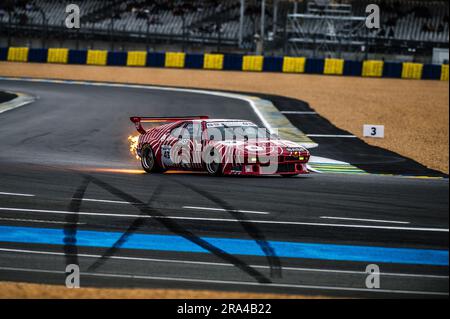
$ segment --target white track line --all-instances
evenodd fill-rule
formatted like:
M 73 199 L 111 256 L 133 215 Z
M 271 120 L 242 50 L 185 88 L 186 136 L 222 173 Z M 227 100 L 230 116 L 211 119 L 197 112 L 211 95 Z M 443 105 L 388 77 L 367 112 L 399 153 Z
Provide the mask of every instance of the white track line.
M 84 198 L 80 199 L 75 199 L 80 201 L 95 202 L 107 203 L 120 204 L 132 204 L 132 203 L 124 201 L 105 200 L 103 199 L 95 199 Z
M 357 136 L 353 135 L 338 135 L 320 134 L 305 134 L 309 137 L 318 137 L 335 138 L 357 138 Z
M 66 224 L 77 225 L 84 225 L 87 223 L 74 223 L 66 222 L 54 221 L 42 220 L 28 219 L 24 219 L 6 218 L 0 217 L 0 220 L 11 221 L 25 222 L 38 223 L 44 223 L 59 224 L 63 224 L 68 225 Z
M 272 283 L 267 284 L 254 282 L 238 281 L 216 280 L 181 278 L 163 277 L 139 275 L 118 274 L 100 273 L 93 273 L 81 272 L 80 275 L 85 276 L 111 278 L 132 279 L 179 282 L 187 282 L 211 284 L 221 284 L 228 285 L 249 286 L 268 287 L 283 288 L 292 288 L 301 289 L 322 290 L 345 291 L 375 293 L 384 293 L 418 295 L 448 296 L 448 293 L 439 292 L 419 291 L 394 290 L 382 289 L 372 289 L 347 287 L 325 286 L 303 285 L 290 284 Z M 7 271 L 11 271 L 35 273 L 59 274 L 66 275 L 64 271 L 47 270 L 39 269 L 33 269 L 9 267 L 0 267 L 0 270 Z
M 0 217 L 0 220 L 3 220 L 17 222 L 39 223 L 52 224 L 74 225 L 86 225 L 86 223 L 77 223 L 61 222 L 50 220 L 34 219 L 30 219 L 12 218 L 8 218 Z
M 2 192 L 0 192 L 0 195 L 10 196 L 14 196 L 31 197 L 35 197 L 35 195 L 31 194 L 14 193 Z
M 208 262 L 184 260 L 164 259 L 120 256 L 109 256 L 110 259 L 134 261 L 152 262 L 163 263 L 183 264 L 198 265 L 220 267 L 235 267 L 233 264 Z M 367 276 L 367 272 L 361 271 L 340 270 L 330 269 L 306 268 L 294 267 L 282 267 L 282 270 L 289 271 L 297 271 L 314 272 L 327 273 L 350 274 L 362 275 Z M 381 276 L 389 276 L 422 278 L 443 279 L 449 279 L 449 276 L 437 275 L 418 274 L 396 273 L 381 272 Z M 0 248 L 0 252 L 5 252 L 31 254 L 61 256 L 66 256 L 66 254 L 61 252 L 38 251 L 32 250 L 10 249 L 4 248 Z M 86 258 L 98 258 L 102 257 L 101 255 L 89 254 L 78 254 L 75 256 Z M 253 268 L 264 269 L 270 270 L 270 266 L 258 265 L 248 265 Z
M 327 219 L 344 220 L 363 221 L 367 222 L 384 223 L 407 224 L 410 224 L 410 222 L 402 221 L 382 220 L 372 219 L 352 218 L 340 217 L 326 216 L 322 216 L 319 218 L 323 219 Z
M 318 112 L 308 111 L 281 111 L 281 113 L 286 114 L 291 114 L 308 115 L 316 115 L 317 113 Z
M 186 209 L 201 210 L 217 211 L 226 212 L 236 212 L 240 213 L 255 214 L 268 215 L 271 213 L 258 211 L 239 210 L 229 210 L 217 208 L 202 207 L 192 206 L 184 206 L 182 207 Z
M 145 218 L 160 219 L 183 220 L 210 221 L 214 222 L 251 223 L 265 224 L 282 225 L 292 225 L 313 226 L 345 228 L 376 229 L 400 230 L 409 231 L 441 232 L 449 232 L 449 229 L 437 228 L 406 227 L 393 226 L 363 225 L 339 224 L 318 223 L 304 222 L 274 221 L 264 220 L 248 220 L 232 219 L 210 218 L 191 217 L 171 216 L 155 216 L 147 215 L 125 214 L 100 213 L 82 212 L 57 211 L 51 210 L 24 209 L 20 208 L 10 208 L 0 207 L 0 211 L 32 212 L 40 213 L 72 215 L 73 214 L 91 216 L 103 216 L 121 218 Z

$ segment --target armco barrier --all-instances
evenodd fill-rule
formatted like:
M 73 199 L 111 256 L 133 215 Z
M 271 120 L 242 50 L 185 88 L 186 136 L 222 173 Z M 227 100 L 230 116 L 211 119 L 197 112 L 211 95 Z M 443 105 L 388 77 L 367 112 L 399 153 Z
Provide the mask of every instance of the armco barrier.
M 302 57 L 284 57 L 283 60 L 282 72 L 291 73 L 304 73 L 305 71 L 306 58 Z
M 323 74 L 324 68 L 324 59 L 306 59 L 305 72 L 305 73 L 318 74 Z
M 10 47 L 8 51 L 7 60 L 11 62 L 28 62 L 28 58 L 29 48 L 25 47 Z
M 87 55 L 87 60 L 86 64 L 91 65 L 106 65 L 107 63 L 107 58 L 108 52 L 105 50 L 88 50 Z
M 442 67 L 439 65 L 428 64 L 424 64 L 422 74 L 422 79 L 435 80 L 440 80 Z
M 204 60 L 203 67 L 204 69 L 215 70 L 221 70 L 223 69 L 224 61 L 224 55 L 222 54 L 204 54 Z
M 224 55 L 222 54 L 204 54 L 204 62 L 203 67 L 204 69 L 219 70 L 223 70 L 224 66 Z
M 68 49 L 62 48 L 49 48 L 47 54 L 47 62 L 50 63 L 61 63 L 63 64 L 68 63 L 69 51 Z
M 147 56 L 147 63 L 146 65 L 150 67 L 164 67 L 165 65 L 165 53 L 155 52 L 151 53 L 148 53 Z
M 441 68 L 441 75 L 440 80 L 445 81 L 449 81 L 449 66 L 447 63 L 446 65 L 442 65 Z
M 124 52 L 126 54 L 126 58 L 125 58 L 127 67 L 128 66 L 138 66 L 142 67 L 146 66 L 147 60 L 147 52 L 145 51 L 129 51 L 128 53 Z
M 388 62 L 384 62 L 383 67 L 383 77 L 394 78 L 401 78 L 402 72 L 402 63 Z
M 358 61 L 354 61 L 346 60 L 344 63 L 343 75 L 348 76 L 361 76 L 362 72 L 362 62 Z
M 108 52 L 107 59 L 107 65 L 114 66 L 125 66 L 127 62 L 127 52 L 115 51 L 111 51 L 113 52 Z
M 268 72 L 282 72 L 283 66 L 283 58 L 281 57 L 264 57 L 263 64 L 263 71 Z
M 71 64 L 86 64 L 87 58 L 87 51 L 83 50 L 69 50 L 68 63 Z
M 0 61 L 6 61 L 7 59 L 8 52 L 8 48 L 0 48 Z
M 170 68 L 184 68 L 185 66 L 185 58 L 186 54 L 181 52 L 166 52 L 165 57 L 165 67 Z
M 331 75 L 341 75 L 343 74 L 344 66 L 344 60 L 342 59 L 333 59 L 327 58 L 326 60 L 325 58 L 324 69 L 324 74 Z
M 418 63 L 414 63 L 407 62 L 403 63 L 402 72 L 402 78 L 407 79 L 420 79 L 422 78 L 423 64 Z
M 384 63 L 383 61 L 375 60 L 367 60 L 363 62 L 362 71 L 362 76 L 365 77 L 382 77 L 383 75 Z
M 185 61 L 185 68 L 196 69 L 202 69 L 204 64 L 204 55 L 202 54 L 186 54 Z
M 259 71 L 257 72 L 263 71 L 264 56 L 252 56 L 248 55 L 243 57 L 242 70 L 243 71 Z
M 224 70 L 228 70 L 241 71 L 242 69 L 243 60 L 243 56 L 239 54 L 226 54 L 224 57 L 224 64 L 223 68 Z
M 94 50 L 74 50 L 63 48 L 38 49 L 23 47 L 12 47 L 8 48 L 0 48 L 0 61 L 22 62 L 57 63 L 120 66 L 159 67 L 238 71 L 275 72 L 339 75 L 350 76 L 377 77 L 449 81 L 449 66 L 406 62 L 402 63 L 396 62 L 386 62 L 378 60 L 355 61 L 339 59 L 322 59 L 284 56 L 286 57 L 232 54 L 206 54 L 175 52 L 118 51 Z
M 28 54 L 28 62 L 43 63 L 47 62 L 48 50 L 46 49 L 38 49 L 30 48 Z

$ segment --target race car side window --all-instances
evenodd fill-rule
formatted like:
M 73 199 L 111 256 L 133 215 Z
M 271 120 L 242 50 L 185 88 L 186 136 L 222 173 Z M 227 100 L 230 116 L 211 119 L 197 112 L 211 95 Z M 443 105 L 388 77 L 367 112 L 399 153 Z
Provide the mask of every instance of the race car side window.
M 192 139 L 194 131 L 193 123 L 191 122 L 185 125 L 185 129 L 186 129 L 189 135 L 189 139 L 190 138 Z
M 202 130 L 202 126 L 200 122 L 188 122 L 190 123 L 186 124 L 185 128 L 189 135 L 189 137 L 192 141 L 193 140 L 201 141 Z
M 183 134 L 187 134 L 184 131 L 185 124 L 183 124 L 173 129 L 170 134 L 173 137 L 177 139 L 181 137 L 179 136 L 183 137 Z
M 193 122 L 187 122 L 173 129 L 170 134 L 173 137 L 177 139 L 192 139 L 196 136 L 199 140 L 200 139 L 201 135 L 201 125 L 199 124 L 195 124 L 195 126 Z

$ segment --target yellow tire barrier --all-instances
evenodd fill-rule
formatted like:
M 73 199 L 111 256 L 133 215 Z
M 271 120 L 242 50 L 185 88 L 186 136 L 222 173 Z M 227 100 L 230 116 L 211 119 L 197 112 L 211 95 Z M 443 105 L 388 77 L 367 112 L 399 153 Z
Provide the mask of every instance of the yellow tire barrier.
M 69 50 L 65 48 L 49 48 L 48 51 L 47 58 L 47 62 L 50 63 L 60 63 L 67 64 L 68 62 L 68 58 Z
M 205 54 L 204 57 L 204 63 L 203 67 L 204 69 L 223 70 L 224 56 L 223 54 Z
M 11 47 L 8 49 L 8 53 L 7 60 L 13 62 L 28 62 L 28 56 L 29 48 L 25 47 Z
M 276 57 L 276 65 L 272 64 L 270 58 L 266 64 L 267 70 L 264 67 L 264 56 L 258 55 L 246 55 L 242 57 L 242 65 L 238 65 L 241 60 L 232 60 L 233 64 L 228 63 L 229 68 L 235 70 L 239 68 L 243 71 L 274 71 L 288 73 L 302 73 L 306 72 L 307 59 L 303 57 L 282 57 L 282 65 L 280 65 L 281 59 Z M 46 59 L 47 63 L 72 63 L 92 65 L 108 65 L 108 50 L 87 50 L 87 58 L 85 62 L 85 52 L 71 52 L 66 48 L 48 48 Z M 186 54 L 182 52 L 170 52 L 155 54 L 157 60 L 153 61 L 153 55 L 144 51 L 128 51 L 126 61 L 126 66 L 136 66 L 143 67 L 147 66 L 147 59 L 150 54 L 152 60 L 149 66 L 154 66 L 172 68 L 184 68 L 186 64 Z M 400 77 L 404 79 L 422 79 L 423 75 L 428 79 L 432 79 L 444 81 L 449 81 L 449 64 L 442 64 L 440 78 L 436 72 L 440 66 L 425 66 L 421 63 L 403 62 Z M 30 58 L 32 62 L 42 62 L 42 54 L 46 49 L 31 50 L 26 47 L 11 47 L 2 50 L 2 59 L 13 62 L 28 62 Z M 195 60 L 194 66 L 188 65 L 190 67 L 214 70 L 223 70 L 225 66 L 225 54 L 203 54 L 203 66 L 198 65 L 199 60 Z M 367 60 L 362 62 L 362 70 L 360 75 L 364 77 L 384 77 L 384 61 L 378 60 Z M 344 74 L 345 59 L 326 58 L 324 61 L 323 74 L 340 75 Z M 110 57 L 110 65 L 125 65 L 122 52 L 119 61 L 115 60 L 115 55 Z M 399 63 L 395 63 L 395 72 L 387 72 L 386 76 L 399 77 L 398 70 Z M 358 75 L 351 63 L 345 75 Z M 360 66 L 355 62 L 355 68 Z M 317 72 L 316 67 L 313 72 Z
M 127 54 L 127 66 L 146 66 L 147 56 L 147 52 L 143 51 L 129 51 Z
M 365 77 L 382 77 L 383 73 L 384 62 L 380 60 L 367 60 L 363 62 L 362 76 Z
M 443 81 L 449 81 L 449 65 L 447 64 L 443 64 L 445 65 L 442 65 L 441 73 L 441 77 L 440 80 Z
M 88 50 L 87 57 L 87 64 L 90 65 L 106 65 L 107 63 L 107 51 L 105 50 Z
M 305 70 L 306 58 L 302 57 L 284 57 L 283 60 L 283 64 L 282 71 L 286 73 L 304 73 Z
M 167 52 L 165 55 L 165 67 L 174 68 L 184 68 L 185 64 L 185 53 L 177 52 Z
M 263 70 L 263 65 L 264 57 L 262 56 L 244 56 L 243 59 L 242 71 L 257 71 L 259 72 Z
M 421 79 L 422 77 L 423 64 L 419 63 L 415 63 L 405 62 L 403 64 L 401 77 L 405 79 Z
M 342 59 L 333 59 L 327 58 L 326 60 L 325 58 L 324 73 L 324 74 L 333 75 L 341 75 L 343 74 L 344 66 L 344 60 Z

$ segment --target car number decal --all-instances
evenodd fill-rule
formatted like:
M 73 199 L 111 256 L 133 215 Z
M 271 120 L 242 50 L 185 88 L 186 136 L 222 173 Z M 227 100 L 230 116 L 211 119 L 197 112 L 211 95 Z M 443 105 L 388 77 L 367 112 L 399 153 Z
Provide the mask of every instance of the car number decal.
M 169 145 L 164 145 L 162 146 L 161 147 L 161 160 L 163 164 L 165 167 L 173 165 L 173 163 L 170 155 L 171 149 L 172 147 Z

